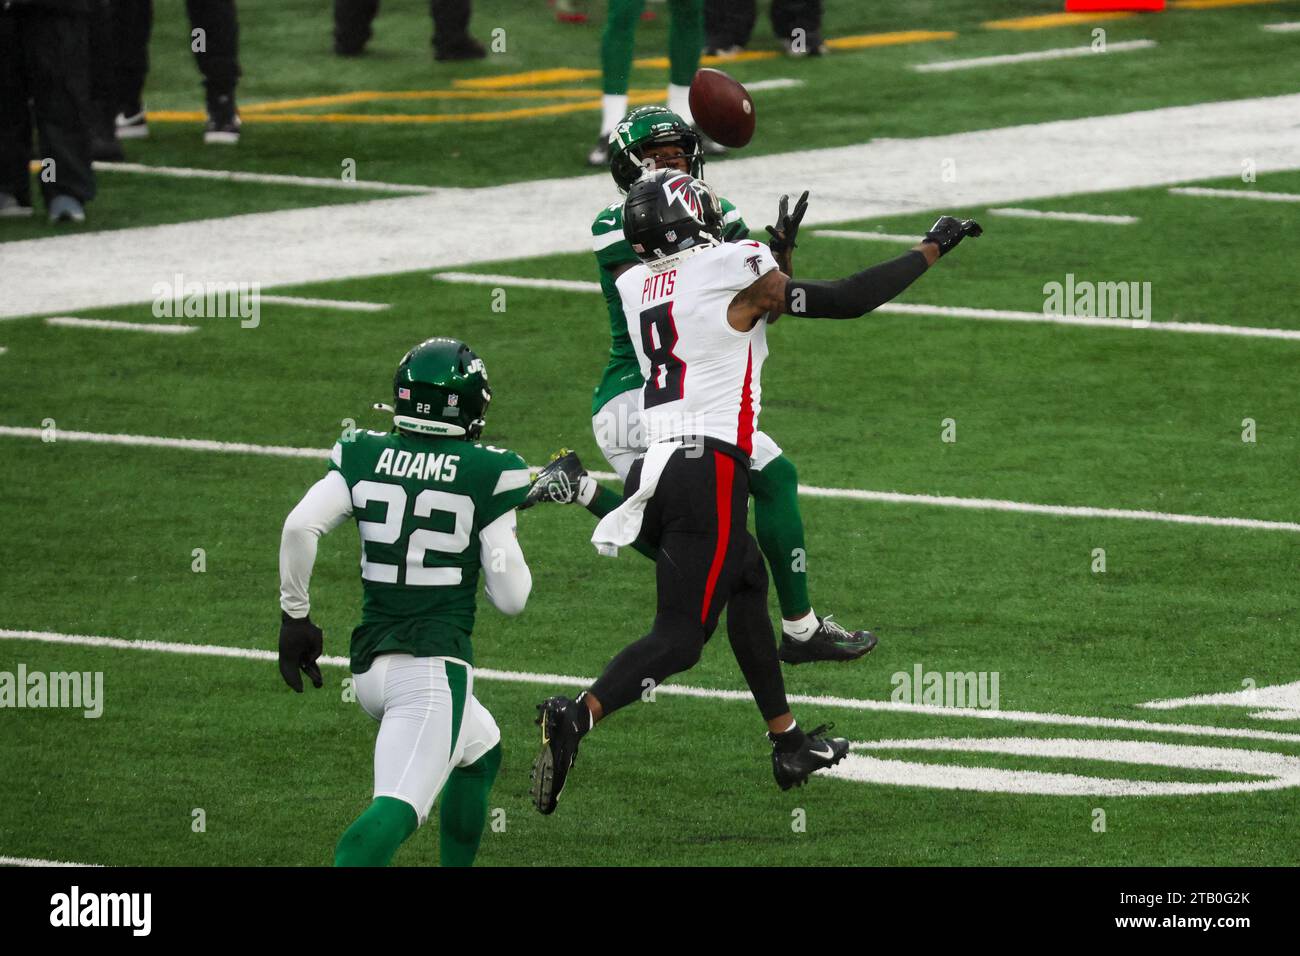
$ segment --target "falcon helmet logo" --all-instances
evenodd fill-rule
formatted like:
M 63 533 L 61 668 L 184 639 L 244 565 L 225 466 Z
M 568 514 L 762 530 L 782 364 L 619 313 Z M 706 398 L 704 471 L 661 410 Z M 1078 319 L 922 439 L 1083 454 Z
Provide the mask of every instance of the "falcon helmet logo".
M 675 202 L 680 203 L 690 217 L 703 225 L 704 220 L 704 212 L 697 181 L 687 174 L 680 174 L 664 181 L 663 187 L 666 198 L 670 206 Z

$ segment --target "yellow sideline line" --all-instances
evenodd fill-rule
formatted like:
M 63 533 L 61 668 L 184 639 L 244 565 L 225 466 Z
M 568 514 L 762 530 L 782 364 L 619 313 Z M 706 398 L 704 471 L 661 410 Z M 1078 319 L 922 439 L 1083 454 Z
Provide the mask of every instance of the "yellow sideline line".
M 954 39 L 958 34 L 953 31 L 930 31 L 912 30 L 848 36 L 829 39 L 825 41 L 827 47 L 833 50 L 851 50 L 938 40 Z
M 1238 6 L 1271 4 L 1279 2 L 1279 0 L 1171 0 L 1169 7 L 1181 9 L 1207 9 Z
M 242 116 L 246 123 L 306 123 L 347 124 L 417 124 L 467 122 L 491 122 L 557 115 L 601 109 L 599 93 L 588 93 L 588 99 L 583 101 L 487 112 L 429 114 L 296 113 L 255 113 Z M 159 111 L 147 113 L 149 122 L 192 122 L 206 120 L 206 113 L 199 111 Z M 663 102 L 666 97 L 665 91 L 640 91 L 629 94 L 629 105 Z
M 779 56 L 779 52 L 768 50 L 744 51 L 737 54 L 724 56 L 710 55 L 703 55 L 700 59 L 700 64 L 708 66 L 723 65 L 730 63 L 750 62 L 773 59 Z M 633 60 L 635 68 L 669 69 L 670 61 L 668 57 L 646 57 Z
M 499 89 L 504 87 L 541 85 L 589 79 L 601 76 L 601 71 L 597 69 L 582 69 L 566 67 L 561 67 L 470 79 L 459 79 L 452 82 L 455 87 L 465 89 Z
M 425 90 L 403 91 L 360 91 L 353 93 L 266 102 L 240 107 L 241 116 L 273 113 L 295 108 L 393 100 L 402 101 L 447 99 L 452 100 L 564 99 L 589 99 L 600 96 L 598 91 L 587 89 L 529 90 Z M 629 95 L 650 94 L 655 90 L 631 90 Z
M 1006 19 L 984 22 L 982 26 L 989 29 L 1022 30 L 1032 30 L 1079 24 L 1096 21 L 1132 17 L 1134 12 L 1116 11 L 1112 12 L 1089 12 L 1085 13 L 1063 12 Z

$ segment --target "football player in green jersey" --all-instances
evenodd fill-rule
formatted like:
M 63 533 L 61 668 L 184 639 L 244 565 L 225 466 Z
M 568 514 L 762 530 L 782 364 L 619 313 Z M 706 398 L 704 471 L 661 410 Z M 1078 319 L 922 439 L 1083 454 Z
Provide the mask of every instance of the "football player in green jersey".
M 279 670 L 290 687 L 301 694 L 303 672 L 318 689 L 324 683 L 317 662 L 322 650 L 322 631 L 311 622 L 308 590 L 319 537 L 353 516 L 361 537 L 362 615 L 351 637 L 351 666 L 358 703 L 379 725 L 375 748 L 373 802 L 342 835 L 335 850 L 335 865 L 386 865 L 400 844 L 425 822 L 440 792 L 440 858 L 442 865 L 470 865 L 476 855 L 487 813 L 488 796 L 501 762 L 500 733 L 491 715 L 474 696 L 472 634 L 480 569 L 492 604 L 508 615 L 521 613 L 531 588 L 531 575 L 516 538 L 515 508 L 522 502 L 530 478 L 526 463 L 514 452 L 478 443 L 491 395 L 484 363 L 463 342 L 434 337 L 408 351 L 394 377 L 393 429 L 387 432 L 349 431 L 331 449 L 328 471 L 306 494 L 285 520 L 280 551 L 281 607 Z
M 816 615 L 808 594 L 804 530 L 797 497 L 798 476 L 794 465 L 769 436 L 760 431 L 754 438 L 750 486 L 755 502 L 756 535 L 776 586 L 782 614 L 781 661 L 791 664 L 823 660 L 847 661 L 860 658 L 874 648 L 877 640 L 868 630 L 848 631 L 829 616 Z M 645 449 L 639 422 L 640 389 L 644 384 L 617 287 L 617 277 L 640 261 L 624 234 L 621 199 L 601 210 L 592 225 L 593 243 L 611 326 L 610 360 L 592 398 L 592 423 L 596 441 L 611 466 L 622 480 Z M 623 193 L 650 168 L 674 168 L 701 179 L 705 159 L 697 135 L 681 117 L 660 105 L 635 108 L 617 125 L 611 138 L 610 172 Z M 621 504 L 621 495 L 591 480 L 573 453 L 563 451 L 543 469 L 529 495 L 527 506 L 540 501 L 579 502 L 600 518 Z M 798 228 L 806 207 L 806 193 L 791 212 L 783 199 L 769 245 L 784 274 L 793 275 L 792 256 Z M 721 197 L 725 241 L 746 240 L 750 231 L 734 204 Z

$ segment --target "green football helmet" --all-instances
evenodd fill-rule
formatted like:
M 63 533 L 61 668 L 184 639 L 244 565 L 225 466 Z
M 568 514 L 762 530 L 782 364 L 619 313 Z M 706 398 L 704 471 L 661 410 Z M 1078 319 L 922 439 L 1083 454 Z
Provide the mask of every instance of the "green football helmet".
M 411 349 L 399 363 L 393 381 L 394 403 L 393 424 L 400 429 L 427 435 L 462 436 L 468 440 L 475 440 L 481 435 L 491 395 L 485 364 L 464 342 L 450 338 L 430 338 Z
M 676 113 L 662 106 L 643 106 L 630 111 L 615 127 L 610 136 L 610 171 L 620 189 L 625 192 L 647 171 L 640 153 L 646 146 L 679 143 L 687 158 L 690 175 L 696 178 L 703 178 L 704 156 L 698 134 Z

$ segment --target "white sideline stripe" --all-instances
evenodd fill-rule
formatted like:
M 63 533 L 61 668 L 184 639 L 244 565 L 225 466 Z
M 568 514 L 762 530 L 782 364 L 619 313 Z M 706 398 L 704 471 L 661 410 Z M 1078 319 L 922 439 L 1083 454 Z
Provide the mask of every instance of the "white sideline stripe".
M 1013 321 L 1100 328 L 1111 328 L 1140 331 L 1146 330 L 1291 340 L 1300 340 L 1300 330 L 1277 329 L 1204 323 L 1168 322 L 1151 322 L 1144 326 L 1135 326 L 1131 319 L 1058 315 L 1048 315 L 1041 312 L 918 304 L 886 303 L 875 309 L 879 313 L 906 314 L 980 320 Z M 439 272 L 432 275 L 433 279 L 455 283 L 551 289 L 579 292 L 598 293 L 602 291 L 598 283 L 574 280 L 539 279 L 504 275 L 460 272 Z M 855 238 L 861 234 L 847 233 Z
M 1168 189 L 1170 194 L 1203 197 L 1245 199 L 1280 202 L 1300 202 L 1300 194 L 1279 192 L 1255 191 L 1240 189 L 1230 189 L 1199 187 L 1180 187 Z
M 100 171 L 153 175 L 173 178 L 210 180 L 249 183 L 262 183 L 356 191 L 367 191 L 424 194 L 435 192 L 436 188 L 406 184 L 393 184 L 370 181 L 346 181 L 339 179 L 276 174 L 267 174 L 197 168 L 162 166 L 132 163 L 104 162 L 98 161 L 93 163 L 93 168 Z
M 45 320 L 47 325 L 63 327 L 89 328 L 105 330 L 117 330 L 164 334 L 184 334 L 199 331 L 197 326 L 170 324 L 152 324 L 62 316 L 50 317 Z
M 995 216 L 1015 218 L 1038 219 L 1091 223 L 1134 224 L 1139 221 L 1138 217 L 1123 215 L 1112 215 L 1056 211 L 1047 211 L 1014 207 L 987 208 L 988 213 Z
M 265 303 L 305 307 L 365 312 L 377 312 L 386 310 L 390 308 L 389 304 L 372 302 L 300 297 L 277 295 L 259 294 L 259 302 Z
M 1300 21 L 1295 22 L 1283 22 L 1277 23 L 1260 25 L 1263 30 L 1271 32 L 1300 32 Z
M 263 291 L 368 276 L 465 268 L 500 261 L 591 250 L 591 214 L 615 196 L 607 172 L 478 188 L 446 188 L 430 194 L 383 198 L 359 192 L 354 202 L 164 225 L 10 241 L 4 244 L 4 294 L 0 296 L 0 318 L 84 313 L 88 309 L 149 302 L 148 291 L 161 275 L 201 275 L 208 281 L 258 282 Z M 742 210 L 765 209 L 779 195 L 809 189 L 815 199 L 804 222 L 807 229 L 873 221 L 876 217 L 937 214 L 955 208 L 1032 204 L 1052 198 L 1198 183 L 1220 177 L 1250 155 L 1259 174 L 1300 168 L 1300 93 L 1093 116 L 908 139 L 877 138 L 865 143 L 732 159 L 710 170 L 710 184 Z M 963 171 L 957 182 L 942 182 L 925 161 L 930 156 L 953 157 Z M 48 280 L 51 261 L 60 263 L 59 282 Z M 510 216 L 484 216 L 484 209 L 510 209 Z
M 824 487 L 799 485 L 799 493 L 811 497 L 836 498 L 887 503 L 909 504 L 1072 517 L 1143 520 L 1180 524 L 1300 533 L 1300 523 L 1245 518 L 1190 515 L 1130 509 L 1117 509 L 1083 506 L 1050 505 L 1006 500 Z M 96 433 L 56 429 L 55 441 L 84 442 L 295 458 L 328 459 L 331 449 L 322 449 L 154 436 Z M 40 427 L 0 426 L 0 436 L 42 439 L 45 433 Z M 617 475 L 606 472 L 590 472 L 595 480 L 615 480 Z
M 0 347 L 0 355 L 4 354 L 8 351 L 7 347 L 1 346 Z
M 813 230 L 813 235 L 825 237 L 858 240 L 895 242 L 915 245 L 921 241 L 921 236 L 909 236 L 870 231 L 861 231 L 826 229 Z
M 175 448 L 191 450 L 297 458 L 328 459 L 329 449 L 300 448 L 281 446 L 268 446 L 244 443 L 122 434 L 95 433 L 57 429 L 54 440 L 135 446 Z M 43 438 L 43 429 L 25 427 L 0 426 L 0 436 Z
M 939 707 L 934 705 L 894 703 L 890 701 L 794 694 L 788 697 L 794 703 L 854 710 L 895 712 L 944 717 L 973 718 L 1064 726 L 1095 727 L 1190 735 L 1278 741 L 1300 744 L 1300 734 L 1249 728 L 1232 728 L 1050 713 Z M 54 644 L 151 651 L 184 655 L 234 658 L 272 662 L 278 660 L 278 653 L 270 650 L 68 634 L 41 631 L 0 629 L 0 639 L 34 641 Z M 475 679 L 540 685 L 587 687 L 593 682 L 591 677 L 474 668 Z M 752 696 L 748 691 L 728 690 L 672 684 L 656 687 L 656 694 L 744 702 L 752 702 Z M 341 656 L 321 656 L 317 663 L 328 666 L 349 667 L 349 659 Z
M 1015 54 L 1009 54 L 915 64 L 911 68 L 918 72 L 943 72 L 971 68 L 1078 57 L 1146 49 L 1156 46 L 1156 42 L 1148 38 L 1107 44 L 1103 50 L 1095 50 L 1089 45 L 1065 48 L 1059 48 Z
M 579 280 L 567 280 L 523 277 L 493 274 L 450 271 L 431 274 L 433 279 L 453 283 L 546 289 L 598 293 L 602 291 L 599 283 Z
M 100 864 L 88 864 L 76 862 L 61 861 L 32 858 L 5 856 L 0 856 L 0 866 L 31 867 L 55 867 L 78 868 L 99 868 Z

